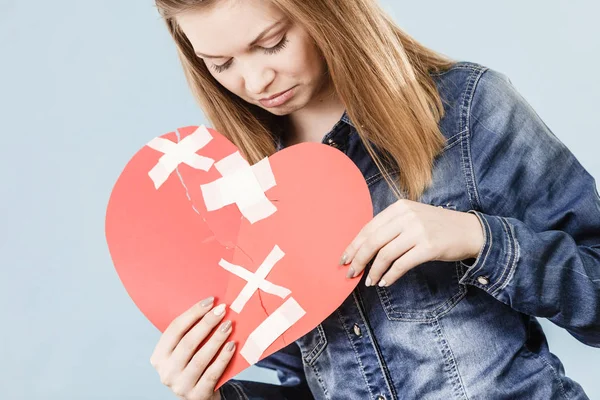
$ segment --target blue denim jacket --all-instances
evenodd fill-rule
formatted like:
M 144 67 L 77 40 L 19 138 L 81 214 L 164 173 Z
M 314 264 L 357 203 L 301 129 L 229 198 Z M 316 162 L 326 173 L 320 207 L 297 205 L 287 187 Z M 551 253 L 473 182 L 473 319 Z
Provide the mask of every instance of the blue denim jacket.
M 581 386 L 566 376 L 560 360 L 551 353 L 537 317 L 547 318 L 587 345 L 600 347 L 600 200 L 594 179 L 547 126 L 503 74 L 475 63 L 461 62 L 445 73 L 433 75 L 447 110 L 439 125 L 447 140 L 443 153 L 435 160 L 432 186 L 425 192 L 419 202 L 475 214 L 483 225 L 486 239 L 478 258 L 456 262 L 433 261 L 417 266 L 389 287 L 365 287 L 363 274 L 360 284 L 336 311 L 308 334 L 257 364 L 277 371 L 282 386 L 236 380 L 229 381 L 220 389 L 223 399 L 515 399 L 588 399 Z M 362 144 L 346 113 L 322 141 L 334 146 L 351 158 L 362 172 L 370 189 L 375 215 L 397 200 Z

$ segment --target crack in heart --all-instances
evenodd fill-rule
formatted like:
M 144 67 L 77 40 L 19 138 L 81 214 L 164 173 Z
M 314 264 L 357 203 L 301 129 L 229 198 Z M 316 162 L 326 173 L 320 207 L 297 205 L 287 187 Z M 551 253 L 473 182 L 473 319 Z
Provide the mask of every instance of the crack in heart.
M 235 248 L 242 252 L 250 261 L 253 265 L 254 262 L 248 253 L 236 244 L 231 247 L 221 241 L 214 232 L 210 225 L 203 216 L 198 210 L 195 206 L 192 199 L 187 186 L 180 172 L 177 166 L 176 171 L 177 175 L 186 193 L 186 196 L 191 204 L 193 211 L 200 216 L 212 234 L 213 235 L 206 239 L 202 242 L 206 242 L 216 240 L 219 244 L 227 249 Z M 269 317 L 270 315 L 267 310 L 263 302 L 262 295 L 259 289 L 257 292 L 259 299 L 260 304 L 266 316 Z M 181 139 L 180 134 L 178 130 L 176 130 L 177 143 L 179 143 Z M 288 345 L 282 334 L 281 338 L 285 345 Z M 274 199 L 270 201 L 278 202 L 279 200 Z
M 212 234 L 209 238 L 205 239 L 204 243 L 213 239 L 218 241 L 219 244 L 229 250 L 233 249 L 237 249 L 243 253 L 251 262 L 253 262 L 252 258 L 240 247 L 235 244 L 231 247 L 226 244 L 220 240 L 214 232 L 214 231 L 201 213 L 197 210 L 189 193 L 188 187 L 187 187 L 179 170 L 179 166 L 175 170 L 180 181 L 186 193 L 186 196 L 191 205 L 194 212 L 199 215 Z M 179 130 L 176 130 L 175 132 L 177 139 L 177 143 L 179 143 L 181 139 Z

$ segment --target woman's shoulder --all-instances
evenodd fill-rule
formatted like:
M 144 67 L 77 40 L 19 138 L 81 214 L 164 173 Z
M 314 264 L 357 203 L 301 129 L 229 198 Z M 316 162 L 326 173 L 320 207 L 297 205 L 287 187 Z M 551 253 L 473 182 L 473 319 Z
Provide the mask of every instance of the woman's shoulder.
M 458 61 L 449 68 L 445 70 L 436 72 L 431 72 L 430 75 L 434 80 L 441 90 L 446 90 L 451 89 L 461 94 L 463 98 L 467 98 L 463 92 L 468 92 L 465 94 L 472 94 L 477 90 L 479 86 L 487 86 L 491 85 L 496 87 L 508 84 L 511 84 L 510 80 L 507 75 L 497 70 L 485 65 L 474 62 L 466 61 Z
M 494 118 L 499 114 L 508 115 L 516 106 L 529 108 L 521 95 L 516 89 L 507 75 L 497 70 L 475 62 L 465 61 L 458 61 L 451 67 L 444 71 L 430 74 L 435 82 L 448 114 L 457 119 L 460 131 L 466 130 L 473 117 L 477 118 L 488 117 Z
M 458 61 L 451 67 L 443 71 L 430 74 L 438 86 L 441 91 L 452 91 L 466 102 L 470 104 L 475 96 L 485 96 L 486 99 L 490 99 L 490 95 L 501 96 L 514 96 L 516 91 L 509 77 L 504 73 L 485 65 L 474 62 L 466 61 Z

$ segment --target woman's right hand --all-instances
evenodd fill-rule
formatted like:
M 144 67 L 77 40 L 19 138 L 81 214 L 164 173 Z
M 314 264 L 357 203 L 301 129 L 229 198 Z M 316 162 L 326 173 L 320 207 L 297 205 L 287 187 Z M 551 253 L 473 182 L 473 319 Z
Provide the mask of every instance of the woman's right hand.
M 214 298 L 210 297 L 196 304 L 173 320 L 161 336 L 150 359 L 150 363 L 158 372 L 162 383 L 169 387 L 180 399 L 189 400 L 217 400 L 221 398 L 219 392 L 214 391 L 217 382 L 234 354 L 235 346 L 234 341 L 222 346 L 232 331 L 231 321 L 226 321 L 199 347 L 202 342 L 208 337 L 213 329 L 223 318 L 225 314 L 225 303 L 213 308 Z M 210 362 L 218 351 L 219 354 L 211 364 Z

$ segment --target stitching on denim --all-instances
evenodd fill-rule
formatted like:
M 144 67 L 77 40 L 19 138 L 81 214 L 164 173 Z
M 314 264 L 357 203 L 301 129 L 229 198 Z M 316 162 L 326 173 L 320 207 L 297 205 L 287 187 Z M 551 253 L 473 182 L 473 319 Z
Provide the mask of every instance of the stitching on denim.
M 359 365 L 361 374 L 363 377 L 368 391 L 371 397 L 374 398 L 374 394 L 371 390 L 368 379 L 365 372 L 364 367 L 357 350 L 352 339 L 351 334 L 347 328 L 342 315 L 338 309 L 336 312 L 341 325 L 348 338 L 350 344 L 355 355 L 355 357 Z M 369 338 L 372 342 L 373 338 L 369 335 Z
M 433 319 L 431 323 L 438 338 L 438 340 L 442 347 L 442 354 L 446 368 L 446 372 L 450 375 L 454 395 L 464 400 L 468 400 L 468 398 L 465 391 L 464 384 L 458 370 L 455 357 L 450 346 L 443 333 L 441 325 L 438 319 Z
M 498 287 L 502 286 L 509 272 L 513 253 L 513 246 L 508 231 L 508 227 L 505 220 L 501 217 L 497 217 L 499 222 L 502 227 L 502 231 L 504 234 L 504 242 L 503 240 L 505 251 L 505 260 L 503 264 L 502 272 L 494 284 L 490 286 L 489 291 L 490 294 L 495 295 L 498 293 Z
M 463 285 L 459 285 L 459 291 L 451 297 L 434 309 L 428 312 L 411 309 L 403 311 L 398 311 L 393 307 L 393 303 L 390 299 L 388 289 L 384 287 L 378 287 L 376 288 L 387 316 L 389 320 L 412 322 L 428 322 L 438 317 L 446 314 L 466 293 L 466 289 Z
M 536 359 L 540 361 L 546 366 L 550 369 L 556 380 L 557 380 L 562 394 L 565 399 L 567 399 L 570 397 L 567 397 L 566 391 L 555 369 L 543 356 L 528 349 L 527 346 L 523 346 L 524 351 L 525 351 L 530 354 Z
M 364 309 L 364 305 L 361 300 L 359 291 L 353 291 L 353 297 L 361 318 L 365 326 L 370 338 L 380 367 L 384 372 L 384 378 L 388 390 L 392 395 L 393 400 L 399 397 L 390 381 L 391 379 L 391 374 L 384 361 L 380 351 L 376 343 L 376 338 L 373 337 L 371 330 L 366 317 L 362 310 Z
M 243 400 L 249 400 L 244 391 L 242 390 L 241 385 L 238 384 L 238 383 L 231 381 L 232 386 L 236 392 Z
M 392 321 L 419 322 L 427 323 L 446 314 L 466 295 L 467 289 L 464 285 L 460 283 L 459 262 L 455 262 L 455 268 L 457 272 L 457 283 L 458 291 L 448 299 L 430 311 L 424 311 L 412 309 L 406 309 L 402 311 L 399 311 L 395 309 L 389 295 L 389 290 L 385 287 L 376 287 L 376 291 L 388 319 Z
M 513 253 L 514 254 L 512 241 L 510 239 L 509 229 L 506 223 L 504 218 L 497 216 L 497 220 L 500 224 L 502 229 L 504 240 L 500 244 L 500 245 L 504 244 L 505 253 L 504 258 L 504 262 L 502 262 L 502 271 L 496 280 L 497 281 L 488 288 L 488 292 L 493 295 L 497 294 L 497 288 L 503 284 L 510 269 L 512 257 Z M 502 251 L 499 253 L 502 254 Z
M 479 207 L 475 205 L 474 196 L 472 192 L 470 183 L 469 182 L 469 175 L 467 166 L 469 157 L 467 149 L 470 145 L 470 144 L 467 138 L 468 136 L 468 132 L 463 130 L 463 138 L 459 143 L 461 144 L 460 165 L 465 181 L 465 185 L 467 193 L 468 198 L 472 209 L 479 209 Z
M 467 132 L 464 130 L 450 137 L 446 140 L 447 144 L 442 150 L 442 153 L 448 150 L 461 142 L 463 135 Z M 384 178 L 381 172 L 378 172 L 373 175 L 365 179 L 369 187 L 371 185 Z M 390 171 L 389 170 L 388 175 L 391 176 L 397 175 L 400 171 L 399 169 L 394 169 Z
M 488 240 L 488 237 L 492 235 L 490 234 L 489 236 L 487 230 L 483 221 L 483 218 L 479 212 L 476 211 L 470 212 L 475 215 L 478 219 L 483 227 L 483 233 L 484 237 L 483 238 L 484 244 L 480 250 L 480 251 L 476 257 L 476 260 L 481 258 L 483 252 L 486 246 L 485 246 Z M 465 273 L 474 266 L 469 266 L 464 263 L 462 259 L 460 262 L 464 269 L 463 278 Z M 462 278 L 459 282 L 463 280 Z M 467 280 L 465 279 L 464 279 L 465 282 Z
M 480 67 L 474 66 L 473 63 L 457 62 L 452 66 L 452 67 L 444 71 L 438 72 L 430 72 L 429 75 L 434 76 L 442 76 L 448 73 L 449 72 L 459 69 L 469 69 L 475 72 L 478 68 L 482 68 Z
M 484 240 L 487 240 L 489 237 L 489 242 L 487 246 L 487 250 L 485 256 L 481 261 L 479 266 L 475 269 L 469 272 L 472 277 L 474 275 L 482 269 L 486 262 L 488 257 L 491 252 L 493 244 L 493 237 L 490 226 L 485 218 L 480 218 L 480 221 L 483 221 L 485 229 L 484 230 L 485 237 Z M 483 285 L 479 284 L 471 277 L 471 282 L 476 286 L 481 288 L 485 290 L 486 289 Z
M 520 247 L 515 234 L 513 225 L 507 220 L 503 217 L 509 229 L 509 240 L 511 241 L 514 251 L 512 259 L 510 263 L 509 273 L 503 283 L 495 292 L 498 293 L 506 287 L 511 281 L 514 275 L 520 255 Z
M 463 94 L 460 117 L 461 131 L 465 131 L 463 146 L 463 157 L 461 160 L 466 163 L 463 166 L 463 171 L 465 174 L 465 178 L 471 204 L 474 209 L 482 209 L 481 200 L 478 191 L 471 153 L 471 124 L 472 106 L 476 88 L 482 76 L 489 68 L 484 67 L 478 70 L 478 74 L 472 74 L 469 78 L 466 89 Z
M 447 143 L 445 147 L 443 148 L 442 152 L 444 152 L 448 150 L 456 145 L 460 143 L 461 138 L 464 132 L 460 132 L 447 139 Z
M 312 350 L 310 350 L 306 356 L 304 356 L 305 361 L 310 365 L 312 365 L 316 359 L 321 353 L 324 349 L 327 343 L 327 339 L 321 324 L 316 327 L 318 334 L 319 340 L 315 345 Z M 309 332 L 307 335 L 311 334 L 313 332 Z
M 323 391 L 326 400 L 330 400 L 330 397 L 327 388 L 326 388 L 324 380 L 322 379 L 318 369 L 316 365 L 310 365 L 310 367 L 315 375 Z
M 383 179 L 383 174 L 380 172 L 378 172 L 366 179 L 366 182 L 368 186 L 370 186 L 380 180 Z M 398 169 L 394 169 L 390 171 L 389 171 L 387 175 L 391 177 L 395 176 L 396 175 L 400 172 Z

